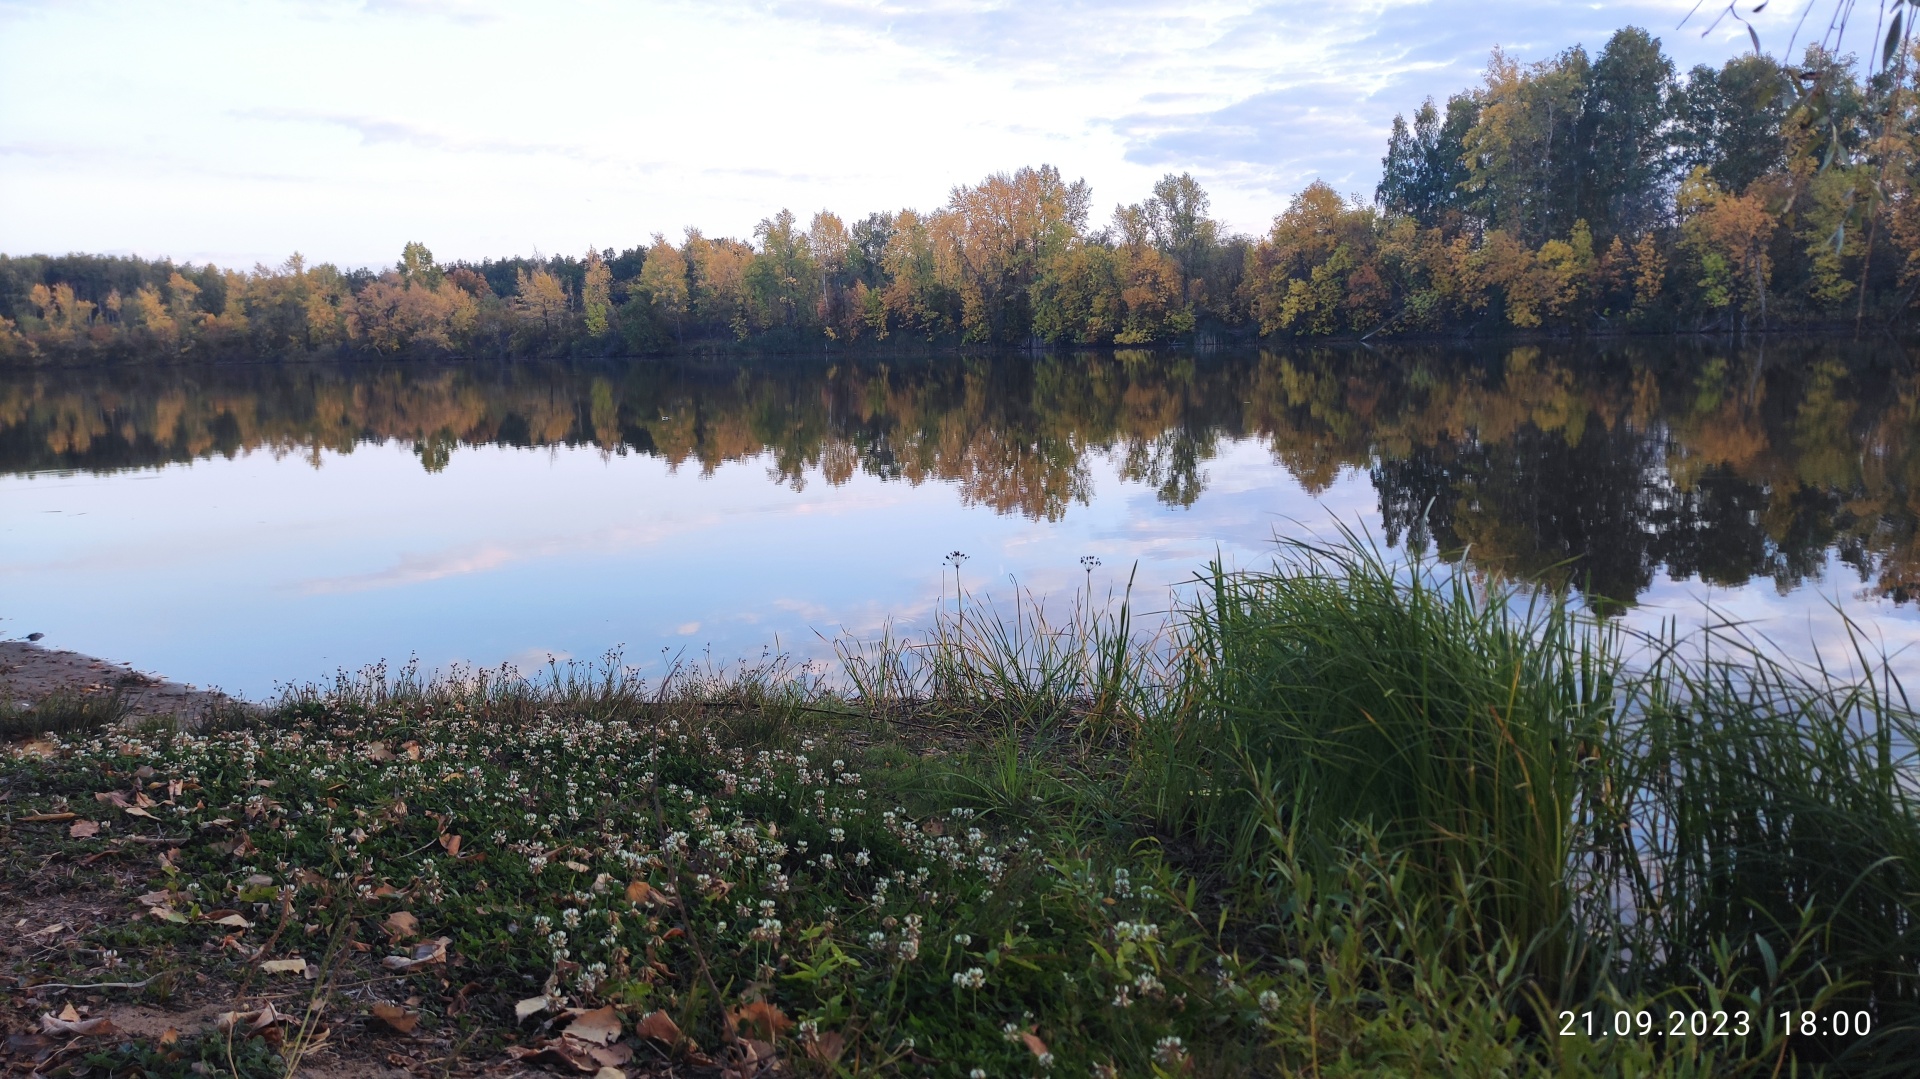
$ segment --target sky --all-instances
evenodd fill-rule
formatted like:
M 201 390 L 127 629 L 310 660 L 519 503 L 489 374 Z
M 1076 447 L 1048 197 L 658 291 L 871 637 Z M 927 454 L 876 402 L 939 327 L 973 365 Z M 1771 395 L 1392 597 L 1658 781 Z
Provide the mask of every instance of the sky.
M 1638 24 L 1658 36 L 1682 69 L 1752 49 L 1745 28 L 1729 19 L 1704 36 L 1717 0 L 1683 26 L 1694 0 L 1575 4 L 1543 0 L 1362 0 L 1350 2 L 835 0 L 813 3 L 412 0 L 133 3 L 0 0 L 0 253 L 110 252 L 243 267 L 279 263 L 293 252 L 346 266 L 391 264 L 406 241 L 425 241 L 441 261 L 640 245 L 653 233 L 749 236 L 757 221 L 787 207 L 804 219 L 824 208 L 850 220 L 874 211 L 940 206 L 954 185 L 1041 162 L 1092 184 L 1096 219 L 1145 196 L 1160 175 L 1189 171 L 1212 193 L 1215 215 L 1236 231 L 1262 232 L 1292 194 L 1317 177 L 1345 192 L 1371 194 L 1393 115 L 1476 83 L 1494 46 L 1530 61 L 1579 43 L 1596 53 L 1614 29 Z M 1825 29 L 1834 0 L 1778 0 L 1748 18 L 1768 50 L 1782 51 L 1810 3 L 1801 42 Z M 1868 0 L 1845 47 L 1866 53 L 1874 13 Z

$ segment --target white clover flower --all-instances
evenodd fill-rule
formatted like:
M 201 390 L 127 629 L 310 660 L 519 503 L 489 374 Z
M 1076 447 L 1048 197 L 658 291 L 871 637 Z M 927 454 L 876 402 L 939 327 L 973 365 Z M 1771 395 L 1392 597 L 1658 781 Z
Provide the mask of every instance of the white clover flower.
M 963 972 L 957 972 L 952 976 L 953 984 L 961 988 L 978 990 L 984 986 L 986 979 L 986 973 L 982 968 L 972 967 Z
M 969 1079 L 987 1079 L 988 1075 L 985 1069 L 978 1067 L 973 1067 L 969 1073 Z
M 1156 1043 L 1154 1055 L 1156 1060 L 1165 1065 L 1175 1065 L 1185 1058 L 1185 1052 L 1182 1041 L 1178 1036 L 1169 1035 L 1159 1039 Z
M 960 945 L 964 948 L 970 946 L 974 940 L 969 933 L 958 933 L 953 938 L 954 942 Z
M 1274 990 L 1268 989 L 1260 992 L 1257 998 L 1257 1004 L 1261 1011 L 1269 1014 L 1277 1011 L 1280 1005 L 1280 997 Z

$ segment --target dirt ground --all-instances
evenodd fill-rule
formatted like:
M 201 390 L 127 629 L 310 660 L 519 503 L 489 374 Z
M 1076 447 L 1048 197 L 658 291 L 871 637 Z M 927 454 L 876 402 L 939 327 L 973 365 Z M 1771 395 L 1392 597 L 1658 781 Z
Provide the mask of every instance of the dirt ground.
M 60 690 L 89 693 L 122 692 L 131 719 L 142 719 L 172 716 L 191 722 L 218 708 L 231 707 L 235 702 L 224 694 L 175 682 L 116 663 L 70 651 L 48 648 L 31 642 L 0 640 L 0 700 L 22 709 Z

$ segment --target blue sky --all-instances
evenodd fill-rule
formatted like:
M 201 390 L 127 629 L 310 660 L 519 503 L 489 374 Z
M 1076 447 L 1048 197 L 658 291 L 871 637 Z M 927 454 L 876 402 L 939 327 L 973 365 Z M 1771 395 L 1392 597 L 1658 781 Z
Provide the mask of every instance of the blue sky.
M 119 3 L 0 0 L 0 253 L 106 251 L 243 265 L 278 262 L 292 252 L 349 265 L 389 263 L 408 239 L 425 240 L 441 259 L 632 246 L 655 232 L 748 235 L 756 221 L 786 206 L 801 216 L 940 205 L 953 184 L 1043 161 L 1092 183 L 1099 218 L 1168 171 L 1192 171 L 1213 194 L 1216 214 L 1237 230 L 1260 231 L 1298 188 L 1319 176 L 1345 191 L 1371 192 L 1391 117 L 1477 81 L 1492 46 L 1535 60 L 1579 42 L 1595 52 L 1620 25 L 1649 28 L 1683 67 L 1750 49 L 1744 29 L 1730 22 L 1703 38 L 1704 18 L 1680 28 L 1692 1 L 1576 4 L 1536 0 L 1241 4 L 1147 0 L 1048 3 L 882 0 L 806 3 L 518 3 L 454 0 Z M 1824 28 L 1832 0 L 1778 0 L 1752 19 L 1768 49 L 1782 49 L 1809 2 L 1808 32 Z M 1874 12 L 1862 3 L 1852 47 L 1864 52 Z

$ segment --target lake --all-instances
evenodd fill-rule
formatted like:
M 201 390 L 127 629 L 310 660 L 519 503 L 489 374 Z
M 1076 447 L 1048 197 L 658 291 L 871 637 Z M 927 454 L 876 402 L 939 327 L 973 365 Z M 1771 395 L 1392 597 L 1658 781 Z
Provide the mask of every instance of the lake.
M 253 697 L 377 661 L 533 666 L 622 648 L 629 663 L 658 670 L 667 659 L 829 655 L 833 636 L 922 628 L 952 580 L 945 559 L 958 550 L 966 588 L 1006 600 L 1017 586 L 1044 598 L 1133 586 L 1136 610 L 1155 612 L 1211 558 L 1246 567 L 1271 562 L 1274 535 L 1332 535 L 1343 521 L 1388 544 L 1563 583 L 1636 629 L 1733 617 L 1800 653 L 1838 654 L 1841 608 L 1893 651 L 1920 643 L 1920 377 L 1898 348 L 1813 341 L 1746 346 L 1660 340 L 1589 346 L 1255 350 L 968 356 L 630 360 L 585 363 L 134 366 L 0 372 L 0 637 L 44 631 L 47 643 Z

